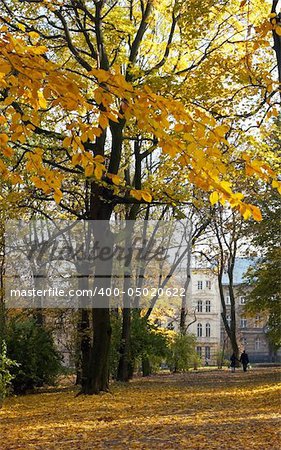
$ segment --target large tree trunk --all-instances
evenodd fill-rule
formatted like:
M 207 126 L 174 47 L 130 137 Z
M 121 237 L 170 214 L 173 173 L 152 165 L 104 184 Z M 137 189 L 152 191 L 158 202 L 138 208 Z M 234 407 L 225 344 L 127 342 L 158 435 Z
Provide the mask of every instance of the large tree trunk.
M 109 387 L 109 355 L 111 334 L 110 315 L 109 308 L 96 308 L 92 310 L 93 316 L 93 330 L 94 328 L 93 346 L 89 365 L 90 369 L 86 394 L 97 394 L 101 391 L 108 391 Z
M 85 335 L 84 348 L 82 346 L 82 393 L 87 394 L 97 394 L 101 391 L 108 391 L 109 385 L 109 357 L 111 333 L 110 315 L 109 304 L 110 298 L 100 292 L 106 293 L 107 288 L 111 288 L 112 262 L 112 257 L 105 261 L 101 259 L 98 260 L 95 271 L 94 288 L 96 288 L 96 293 L 93 299 L 93 303 L 91 311 L 92 327 L 92 339 L 89 340 Z M 98 241 L 100 249 L 107 248 L 113 249 L 113 238 L 108 219 L 98 226 L 94 226 L 93 233 L 94 239 Z

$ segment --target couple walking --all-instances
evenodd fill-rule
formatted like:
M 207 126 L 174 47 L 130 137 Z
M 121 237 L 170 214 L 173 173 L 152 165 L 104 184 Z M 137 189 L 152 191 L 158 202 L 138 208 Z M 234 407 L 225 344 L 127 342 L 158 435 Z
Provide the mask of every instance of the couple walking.
M 230 362 L 231 371 L 234 372 L 235 370 L 236 365 L 236 361 L 241 362 L 241 363 L 243 367 L 243 371 L 245 372 L 247 371 L 247 367 L 249 363 L 249 359 L 247 354 L 245 350 L 244 350 L 241 355 L 239 361 L 236 357 L 234 353 L 232 355 L 230 359 L 231 364 Z

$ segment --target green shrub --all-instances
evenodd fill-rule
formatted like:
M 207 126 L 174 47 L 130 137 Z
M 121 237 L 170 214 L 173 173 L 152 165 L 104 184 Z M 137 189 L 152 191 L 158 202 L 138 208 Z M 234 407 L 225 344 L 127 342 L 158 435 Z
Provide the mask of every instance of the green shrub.
M 194 336 L 189 334 L 184 335 L 175 332 L 171 339 L 169 347 L 169 352 L 167 362 L 171 370 L 175 372 L 188 370 L 190 368 L 194 366 L 194 362 L 197 356 L 195 350 L 195 343 L 196 341 Z
M 17 366 L 17 364 L 9 358 L 8 359 L 7 352 L 7 347 L 5 341 L 3 341 L 0 353 L 0 407 L 1 407 L 5 398 L 6 397 L 13 377 L 11 373 L 11 368 Z
M 55 347 L 51 333 L 43 327 L 36 324 L 34 320 L 28 319 L 24 320 L 14 319 L 7 325 L 7 351 L 8 357 L 17 362 L 17 366 L 11 368 L 11 373 L 13 377 L 12 382 L 13 389 L 15 393 L 25 393 L 26 391 L 45 384 L 53 384 L 56 378 L 62 369 L 61 362 L 61 358 Z
M 150 323 L 145 317 L 141 317 L 137 314 L 134 314 L 132 319 L 131 336 L 131 354 L 133 365 L 136 366 L 142 364 L 143 375 L 158 371 L 162 361 L 166 359 L 168 348 L 168 342 L 166 334 L 164 330 Z M 144 366 L 148 365 L 149 367 L 144 370 Z

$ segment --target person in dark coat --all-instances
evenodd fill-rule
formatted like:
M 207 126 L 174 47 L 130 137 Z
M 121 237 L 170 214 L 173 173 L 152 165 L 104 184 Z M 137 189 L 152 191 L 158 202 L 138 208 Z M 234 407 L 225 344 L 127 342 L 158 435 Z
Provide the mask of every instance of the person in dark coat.
M 245 372 L 247 371 L 247 367 L 249 362 L 249 359 L 247 354 L 245 350 L 244 350 L 241 355 L 240 357 L 240 361 L 243 367 L 243 371 Z
M 230 358 L 230 363 L 231 371 L 234 372 L 235 372 L 235 370 L 237 358 L 236 359 L 234 352 Z

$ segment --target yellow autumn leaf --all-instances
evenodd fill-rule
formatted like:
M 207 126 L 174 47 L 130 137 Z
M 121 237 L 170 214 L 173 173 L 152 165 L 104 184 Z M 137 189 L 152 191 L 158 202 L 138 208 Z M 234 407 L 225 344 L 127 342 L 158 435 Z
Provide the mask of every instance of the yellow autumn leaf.
M 2 150 L 3 153 L 6 157 L 10 158 L 13 154 L 14 153 L 12 148 L 8 147 L 4 147 Z
M 279 25 L 278 24 L 275 28 L 275 31 L 277 35 L 281 36 L 281 26 Z
M 134 189 L 133 189 L 131 190 L 130 191 L 130 195 L 140 201 L 142 198 L 142 191 Z
M 5 146 L 7 143 L 9 139 L 7 135 L 3 133 L 1 133 L 0 136 L 0 146 Z
M 39 39 L 39 34 L 36 32 L 32 31 L 28 33 L 32 40 L 33 39 Z
M 122 179 L 117 175 L 113 174 L 111 177 L 112 181 L 115 185 L 120 185 L 122 183 Z
M 18 22 L 17 26 L 21 31 L 25 31 L 26 29 L 26 28 L 23 24 L 19 23 Z
M 72 157 L 72 163 L 74 166 L 78 165 L 81 161 L 82 155 L 79 153 L 75 154 Z
M 96 165 L 95 170 L 94 168 L 94 173 L 95 177 L 99 180 L 101 179 L 103 174 L 103 170 L 101 165 Z
M 64 138 L 64 139 L 62 144 L 64 148 L 67 148 L 71 145 L 72 139 L 71 137 L 68 137 Z
M 100 70 L 96 70 L 95 75 L 99 82 L 101 83 L 105 82 L 110 78 L 110 74 L 109 72 L 102 69 L 98 69 Z
M 44 97 L 43 93 L 40 90 L 38 93 L 38 101 L 39 105 L 42 109 L 46 109 L 47 107 L 47 102 L 45 98 Z
M 59 204 L 63 196 L 63 195 L 60 189 L 56 189 L 54 193 L 54 199 L 57 204 Z
M 21 183 L 23 181 L 21 176 L 18 174 L 14 173 L 10 175 L 9 179 L 13 185 L 15 185 Z
M 244 212 L 242 214 L 244 219 L 247 220 L 251 217 L 252 213 L 249 207 L 247 206 L 244 210 Z
M 108 125 L 109 124 L 108 119 L 104 114 L 101 114 L 99 118 L 99 124 L 102 129 L 105 129 Z
M 88 133 L 87 131 L 83 133 L 82 132 L 81 138 L 80 138 L 82 142 L 83 143 L 87 142 L 88 138 Z
M 88 177 L 92 176 L 94 171 L 94 166 L 92 164 L 88 164 L 85 169 L 85 176 Z
M 183 124 L 176 124 L 174 128 L 175 133 L 176 132 L 180 132 L 183 131 L 184 127 Z
M 36 55 L 41 55 L 47 52 L 47 50 L 48 50 L 46 46 L 37 46 L 32 48 L 32 53 L 34 53 Z
M 226 181 L 223 181 L 220 183 L 222 188 L 228 193 L 231 193 L 231 183 Z
M 46 187 L 46 183 L 37 176 L 33 176 L 32 175 L 31 180 L 36 187 L 40 189 L 45 189 Z
M 215 134 L 222 138 L 226 135 L 225 134 L 229 131 L 229 126 L 225 125 L 221 125 L 217 127 L 213 130 Z
M 10 64 L 8 62 L 1 60 L 0 61 L 0 73 L 4 76 L 10 72 L 12 68 Z
M 252 206 L 252 213 L 254 220 L 259 221 L 263 220 L 262 219 L 262 217 L 261 212 L 259 208 L 253 205 Z
M 104 161 L 104 156 L 100 155 L 96 155 L 94 158 L 94 162 L 95 161 L 99 163 L 103 163 Z
M 141 196 L 144 201 L 145 199 L 145 201 L 150 203 L 152 201 L 152 197 L 150 193 L 147 191 L 141 191 Z
M 218 192 L 215 191 L 211 193 L 209 198 L 212 205 L 213 205 L 218 202 L 219 198 Z

